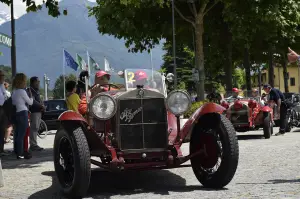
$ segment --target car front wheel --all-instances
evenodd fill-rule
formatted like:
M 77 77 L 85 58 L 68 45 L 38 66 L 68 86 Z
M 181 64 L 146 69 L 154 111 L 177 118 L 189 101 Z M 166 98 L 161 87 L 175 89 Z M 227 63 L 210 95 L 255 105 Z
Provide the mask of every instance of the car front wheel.
M 82 129 L 79 127 L 72 132 L 67 132 L 67 129 L 61 128 L 57 131 L 54 142 L 54 165 L 56 174 L 63 192 L 65 195 L 71 198 L 81 198 L 85 196 L 88 189 L 89 188 L 91 172 L 90 153 L 88 143 L 84 133 Z
M 198 123 L 193 131 L 191 136 L 190 147 L 190 154 L 198 153 L 197 155 L 191 158 L 191 163 L 193 171 L 195 175 L 199 181 L 204 187 L 211 188 L 221 188 L 227 185 L 232 179 L 236 171 L 238 165 L 239 153 L 239 148 L 236 133 L 233 126 L 229 120 L 225 116 L 215 113 L 205 115 L 200 118 Z
M 273 133 L 273 123 L 271 119 L 271 117 L 269 113 L 264 113 L 263 129 L 265 139 L 269 139 Z

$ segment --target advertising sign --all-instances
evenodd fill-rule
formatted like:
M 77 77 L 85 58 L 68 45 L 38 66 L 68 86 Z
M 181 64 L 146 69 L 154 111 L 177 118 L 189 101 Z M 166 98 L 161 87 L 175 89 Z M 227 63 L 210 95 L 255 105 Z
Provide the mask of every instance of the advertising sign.
M 8 36 L 8 35 L 1 33 L 0 34 L 0 44 L 4 45 L 8 47 L 11 47 L 12 45 L 12 41 L 11 37 Z

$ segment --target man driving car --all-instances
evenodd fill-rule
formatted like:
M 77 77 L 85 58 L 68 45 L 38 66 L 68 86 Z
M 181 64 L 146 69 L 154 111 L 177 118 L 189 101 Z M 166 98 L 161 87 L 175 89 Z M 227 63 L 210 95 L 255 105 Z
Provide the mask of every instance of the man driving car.
M 233 88 L 232 91 L 232 96 L 231 96 L 226 99 L 232 99 L 230 98 L 239 99 L 243 98 L 243 97 L 239 95 L 239 91 L 240 92 L 238 88 Z

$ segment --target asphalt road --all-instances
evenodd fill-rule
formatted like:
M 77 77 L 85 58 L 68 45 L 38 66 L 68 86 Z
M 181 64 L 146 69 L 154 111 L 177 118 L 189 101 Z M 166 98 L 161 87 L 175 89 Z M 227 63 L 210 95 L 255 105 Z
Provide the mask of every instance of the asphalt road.
M 240 156 L 238 169 L 234 178 L 230 184 L 225 188 L 221 190 L 214 190 L 204 189 L 198 182 L 193 173 L 191 168 L 184 168 L 169 170 L 134 172 L 129 172 L 117 174 L 111 173 L 98 169 L 94 169 L 92 173 L 92 180 L 90 190 L 87 198 L 132 198 L 143 199 L 147 198 L 151 199 L 160 198 L 209 198 L 213 199 L 222 198 L 239 198 L 243 199 L 248 198 L 300 198 L 300 129 L 293 129 L 294 132 L 289 133 L 284 136 L 275 137 L 274 136 L 267 140 L 262 137 L 262 131 L 256 131 L 245 133 L 239 133 Z M 5 187 L 0 188 L 0 199 L 5 198 L 57 199 L 63 198 L 60 194 L 54 171 L 52 159 L 52 148 L 54 135 L 50 135 L 44 140 L 39 140 L 46 150 L 38 153 L 34 153 L 34 157 L 30 160 L 15 160 L 14 157 L 7 157 L 2 160 L 3 171 L 5 180 Z M 183 145 L 184 151 L 188 152 L 188 145 Z M 11 145 L 7 145 L 6 148 L 11 148 Z

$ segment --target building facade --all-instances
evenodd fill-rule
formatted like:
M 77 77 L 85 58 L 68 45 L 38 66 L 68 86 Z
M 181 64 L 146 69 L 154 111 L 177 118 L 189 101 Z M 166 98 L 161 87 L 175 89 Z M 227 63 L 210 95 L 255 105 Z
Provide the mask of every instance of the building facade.
M 299 77 L 299 71 L 297 66 L 295 65 L 289 65 L 287 66 L 288 78 L 288 82 L 289 92 L 292 92 L 299 93 L 299 84 L 300 86 Z M 277 65 L 277 66 L 274 67 L 274 87 L 284 92 L 285 91 L 284 86 L 284 78 L 283 67 Z M 262 71 L 261 72 L 261 83 L 264 84 L 269 83 L 269 72 L 268 70 L 264 70 Z M 258 81 L 259 83 L 259 76 L 260 75 L 256 74 L 252 76 L 252 81 L 253 87 L 257 87 L 259 86 Z

